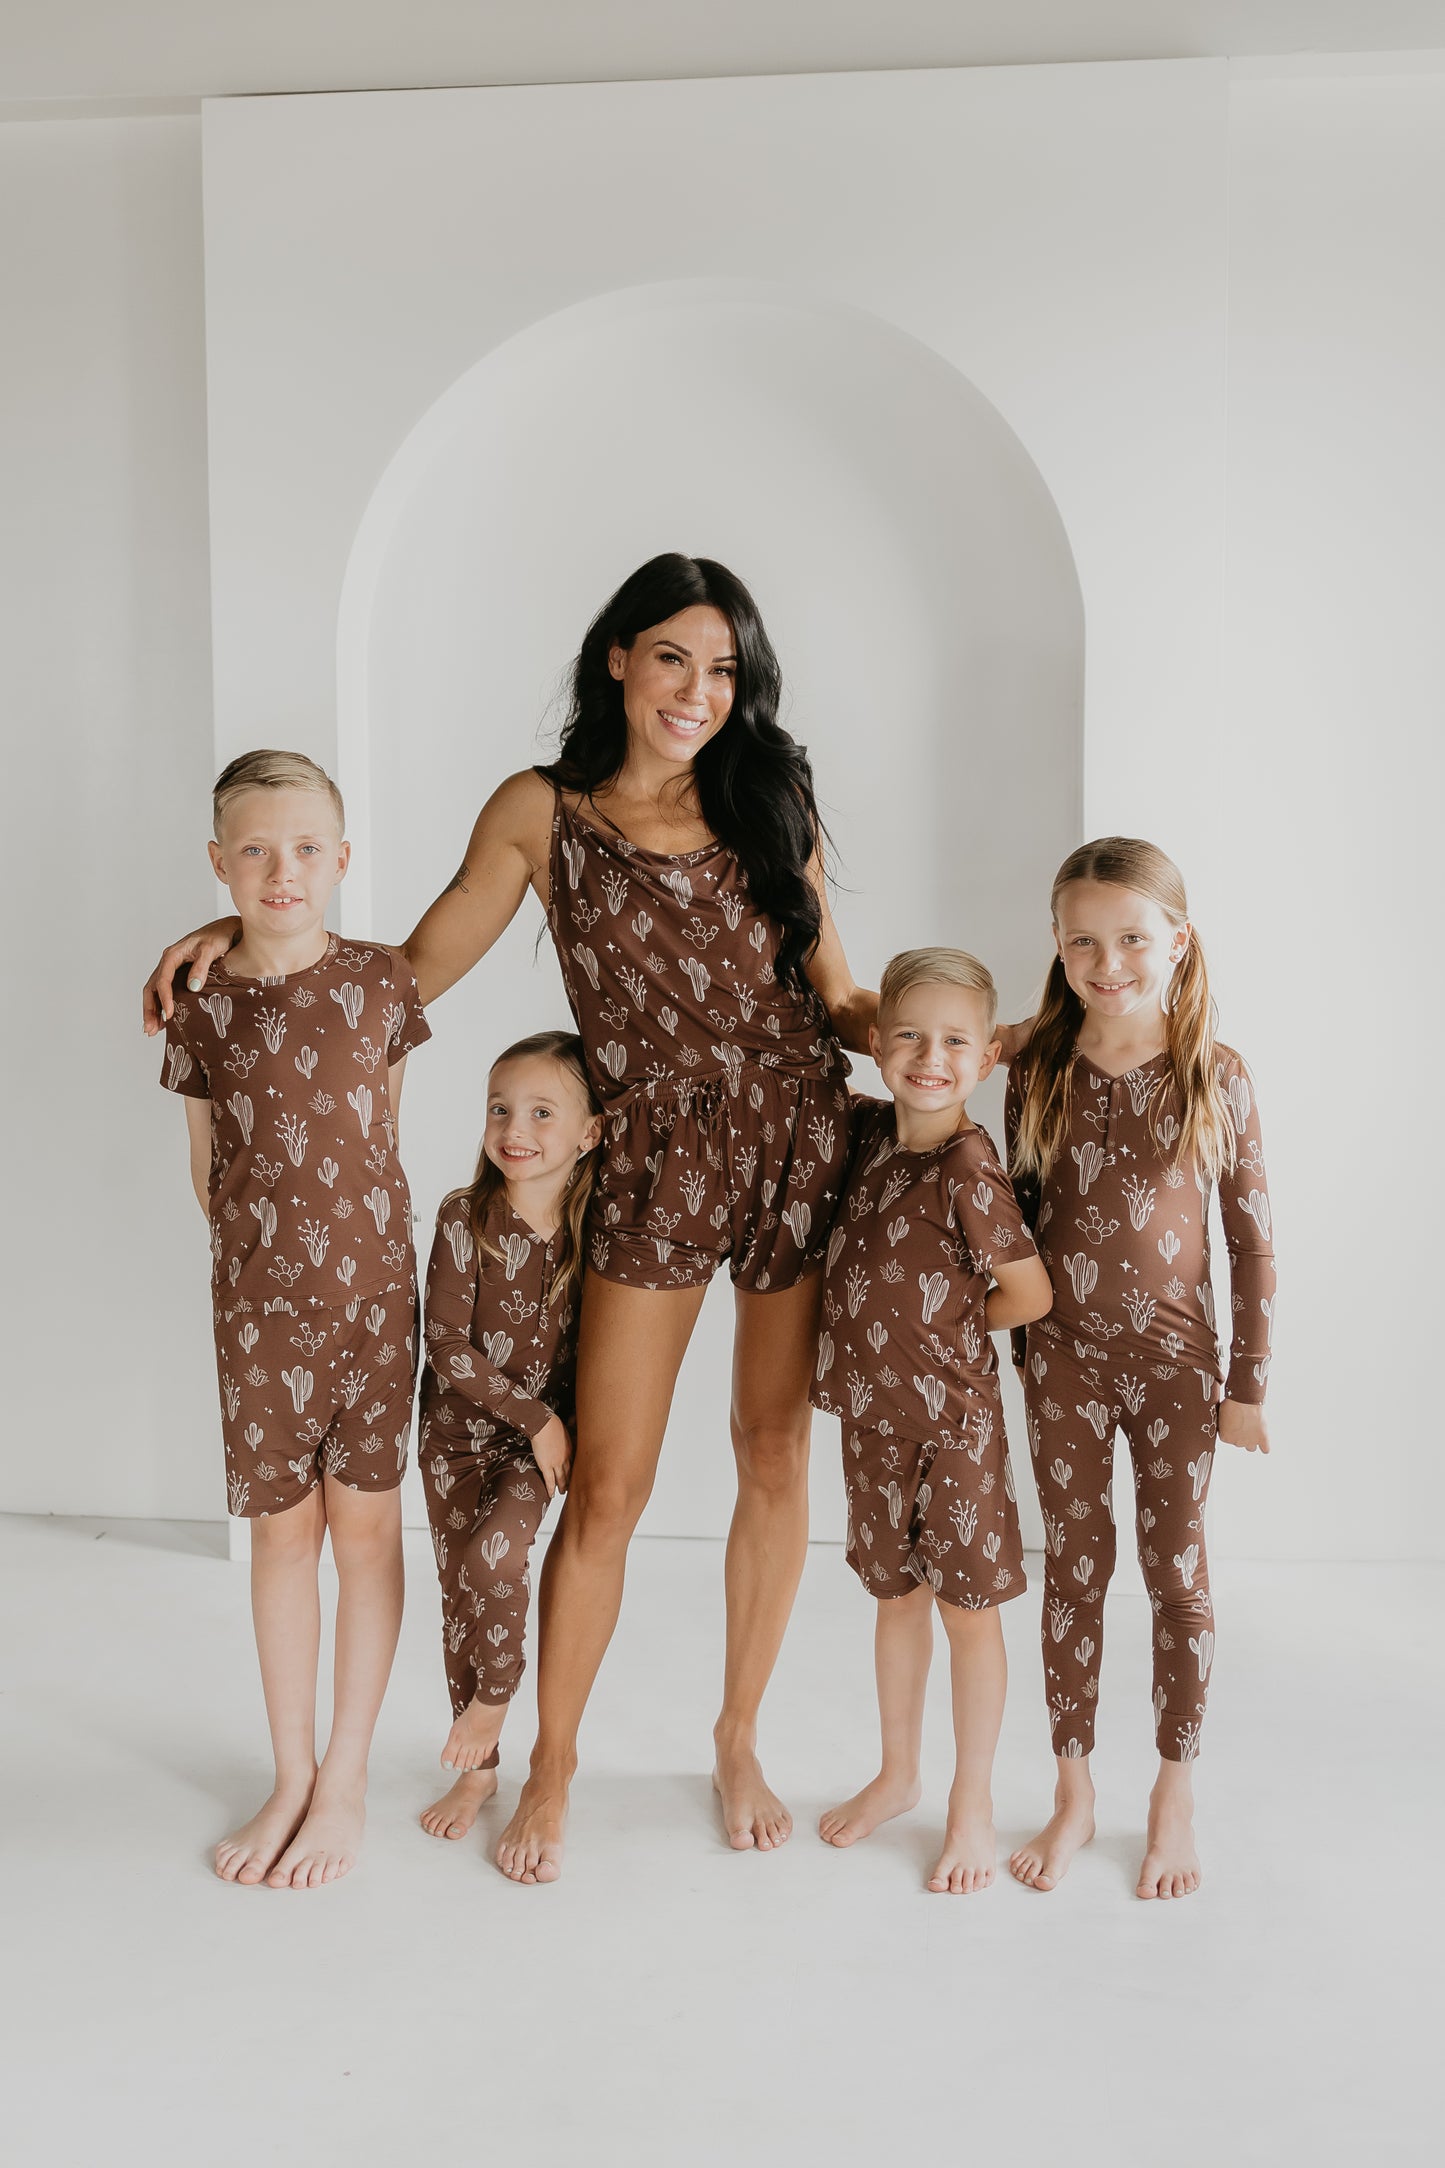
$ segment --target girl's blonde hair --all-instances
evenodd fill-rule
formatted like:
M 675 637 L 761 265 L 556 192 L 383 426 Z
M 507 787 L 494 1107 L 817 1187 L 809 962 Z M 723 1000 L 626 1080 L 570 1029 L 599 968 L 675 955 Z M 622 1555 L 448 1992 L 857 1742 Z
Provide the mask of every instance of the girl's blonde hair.
M 345 836 L 345 812 L 341 791 L 327 773 L 306 755 L 292 751 L 266 748 L 254 750 L 236 757 L 222 770 L 213 787 L 213 825 L 216 842 L 222 842 L 222 824 L 228 807 L 240 794 L 253 789 L 300 789 L 327 795 L 340 833 Z
M 948 984 L 976 991 L 984 997 L 988 1029 L 991 1034 L 997 1015 L 998 994 L 992 975 L 977 958 L 962 950 L 944 947 L 926 947 L 899 953 L 884 967 L 879 990 L 879 1018 L 891 1013 L 907 993 L 924 984 Z
M 559 1224 L 560 1260 L 548 1298 L 549 1305 L 580 1282 L 585 1258 L 584 1227 L 596 1175 L 596 1147 L 578 1158 L 564 1192 Z M 515 1042 L 494 1059 L 492 1071 L 509 1061 L 532 1057 L 551 1059 L 580 1085 L 590 1114 L 601 1114 L 586 1071 L 584 1043 L 577 1035 L 549 1029 Z M 486 1229 L 492 1206 L 505 1187 L 505 1175 L 488 1157 L 484 1144 L 480 1147 L 474 1179 L 469 1187 L 454 1192 L 447 1202 L 464 1203 L 478 1252 L 503 1262 L 503 1252 Z
M 1216 1072 L 1215 1013 L 1202 946 L 1193 932 L 1165 994 L 1166 1043 L 1179 1101 L 1180 1128 L 1175 1157 L 1195 1164 L 1201 1176 L 1212 1183 L 1235 1165 L 1235 1134 Z M 1025 1184 L 1036 1185 L 1049 1175 L 1070 1120 L 1073 1053 L 1086 1008 L 1068 984 L 1061 956 L 1051 964 L 1027 1049 L 1021 1058 L 1026 1070 L 1018 1129 L 1012 1152 L 1012 1170 Z M 1164 852 L 1144 840 L 1110 836 L 1079 847 L 1063 862 L 1053 884 L 1050 909 L 1056 926 L 1060 893 L 1073 882 L 1091 880 L 1132 890 L 1156 903 L 1176 929 L 1189 923 L 1183 876 Z M 1150 1126 L 1158 1142 L 1156 1123 L 1164 1093 L 1156 1091 L 1150 1102 Z

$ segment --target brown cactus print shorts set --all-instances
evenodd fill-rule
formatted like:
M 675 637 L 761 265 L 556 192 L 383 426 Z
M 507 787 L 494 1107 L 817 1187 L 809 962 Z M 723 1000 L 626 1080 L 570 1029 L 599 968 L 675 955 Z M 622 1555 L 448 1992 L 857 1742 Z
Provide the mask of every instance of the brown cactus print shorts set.
M 1157 1748 L 1163 1759 L 1190 1760 L 1197 1754 L 1216 1640 L 1203 1525 L 1221 1398 L 1261 1404 L 1268 1374 L 1275 1285 L 1269 1200 L 1253 1085 L 1239 1056 L 1221 1045 L 1217 1073 L 1235 1129 L 1237 1162 L 1218 1190 L 1231 1274 L 1231 1345 L 1225 1384 L 1210 1275 L 1209 1186 L 1174 1154 L 1181 1128 L 1178 1095 L 1167 1054 L 1115 1078 L 1074 1057 L 1069 1124 L 1036 1206 L 1034 1233 L 1055 1287 L 1052 1311 L 1027 1331 L 1024 1384 L 1030 1445 L 1045 1529 L 1044 1662 L 1054 1753 L 1066 1757 L 1092 1752 L 1103 1637 L 1104 1597 L 1116 1559 L 1113 1440 L 1122 1428 L 1133 1462 L 1138 1553 L 1153 1613 L 1153 1699 Z M 1014 1138 L 1028 1069 L 1026 1054 L 1010 1075 L 1006 1119 Z
M 209 1188 L 214 1319 L 229 1511 L 250 1519 L 288 1509 L 316 1488 L 324 1472 L 353 1490 L 383 1492 L 399 1485 L 406 1466 L 416 1359 L 416 1292 L 409 1191 L 398 1158 L 387 1070 L 430 1036 L 410 968 L 384 950 L 332 937 L 320 962 L 304 971 L 271 978 L 241 979 L 218 963 L 207 992 L 177 1001 L 167 1030 L 161 1082 L 169 1091 L 211 1103 L 212 1155 Z
M 836 1205 L 845 1151 L 847 1063 L 815 992 L 777 979 L 778 926 L 753 906 L 739 861 L 721 842 L 681 855 L 652 853 L 624 838 L 594 807 L 572 807 L 559 790 L 553 818 L 548 919 L 594 1090 L 606 1114 L 603 1155 L 592 1210 L 588 1268 L 607 1279 L 655 1290 L 704 1286 L 725 1258 L 735 1285 L 760 1292 L 790 1289 L 819 1266 Z
M 848 1509 L 847 1560 L 872 1595 L 891 1599 L 927 1585 L 939 1601 L 977 1610 L 1022 1594 L 1026 1584 L 995 1352 L 984 1327 L 984 1304 L 995 1266 L 1022 1261 L 1036 1252 L 988 1133 L 973 1125 L 929 1152 L 908 1151 L 898 1143 L 892 1104 L 854 1099 L 851 1164 L 840 1213 L 826 1251 L 823 1319 L 812 1399 L 815 1408 L 842 1418 Z
M 576 1332 L 575 1290 L 554 1298 L 558 1243 L 540 1237 L 499 1194 L 489 1212 L 483 1249 L 477 1252 L 466 1196 L 448 1198 L 440 1210 L 427 1276 L 419 1454 L 442 1593 L 444 1662 L 454 1716 L 476 1699 L 510 1701 L 523 1675 L 531 1548 L 550 1499 L 529 1442 L 556 1413 L 570 1426 L 573 1414 Z

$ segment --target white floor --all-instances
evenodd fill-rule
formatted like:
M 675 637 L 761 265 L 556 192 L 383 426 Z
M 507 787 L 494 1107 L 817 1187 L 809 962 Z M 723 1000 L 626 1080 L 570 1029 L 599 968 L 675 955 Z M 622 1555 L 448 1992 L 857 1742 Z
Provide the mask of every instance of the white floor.
M 1442 1575 L 1431 1569 L 1233 1567 L 1217 1574 L 1221 1645 L 1199 1791 L 1206 1888 L 1185 1903 L 1141 1905 L 1131 1896 L 1150 1770 L 1145 1606 L 1123 1594 L 1111 1606 L 1100 1754 L 1102 1835 L 1057 1893 L 1044 1899 L 1007 1880 L 977 1899 L 932 1898 L 922 1889 L 947 1780 L 941 1649 L 923 1810 L 846 1855 L 827 1850 L 810 1829 L 819 1809 L 871 1769 L 870 1611 L 832 1547 L 816 1546 L 766 1718 L 765 1761 L 799 1818 L 795 1840 L 775 1857 L 730 1855 L 712 1819 L 705 1747 L 720 1659 L 720 1549 L 708 1543 L 639 1543 L 623 1619 L 586 1730 L 567 1877 L 552 1889 L 513 1889 L 487 1863 L 530 1736 L 531 1704 L 518 1702 L 500 1800 L 472 1842 L 442 1846 L 416 1828 L 445 1721 L 428 1547 L 409 1536 L 410 1600 L 401 1654 L 377 1741 L 367 1854 L 348 1882 L 304 1895 L 222 1886 L 206 1864 L 212 1840 L 265 1790 L 266 1768 L 243 1568 L 226 1562 L 221 1526 L 12 1519 L 0 1525 L 5 1648 L 7 2052 L 0 2139 L 15 2165 L 401 2163 L 428 2149 L 466 2160 L 698 2167 L 908 2159 L 1087 2164 L 1375 2163 L 1438 2160 Z M 1014 1682 L 996 1789 L 1002 1851 L 1033 1827 L 1049 1790 L 1031 1596 L 1006 1608 Z

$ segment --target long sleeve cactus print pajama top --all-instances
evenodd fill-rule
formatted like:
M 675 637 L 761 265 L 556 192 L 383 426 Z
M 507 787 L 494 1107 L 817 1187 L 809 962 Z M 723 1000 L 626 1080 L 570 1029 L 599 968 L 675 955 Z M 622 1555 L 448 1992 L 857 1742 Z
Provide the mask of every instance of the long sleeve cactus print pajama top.
M 853 1102 L 853 1147 L 844 1201 L 827 1250 L 823 1316 L 812 1401 L 820 1410 L 842 1417 L 848 1509 L 848 1561 L 871 1594 L 890 1599 L 927 1585 L 940 1600 L 976 1610 L 1021 1594 L 1026 1584 L 996 1360 L 983 1308 L 995 1265 L 1025 1261 L 1036 1252 L 988 1133 L 974 1125 L 929 1151 L 908 1151 L 898 1142 L 892 1105 L 859 1098 Z
M 1030 1446 L 1045 1528 L 1044 1664 L 1054 1751 L 1064 1757 L 1091 1753 L 1102 1649 L 1104 1597 L 1116 1558 L 1113 1437 L 1122 1428 L 1133 1460 L 1138 1551 L 1153 1612 L 1153 1696 L 1158 1750 L 1164 1759 L 1189 1760 L 1197 1754 L 1215 1642 L 1203 1523 L 1221 1398 L 1261 1404 L 1269 1366 L 1275 1279 L 1269 1202 L 1253 1084 L 1237 1053 L 1217 1047 L 1218 1074 L 1236 1134 L 1236 1168 L 1218 1186 L 1231 1274 L 1230 1355 L 1225 1382 L 1210 1278 L 1209 1185 L 1174 1155 L 1181 1128 L 1178 1095 L 1167 1053 L 1115 1078 L 1074 1057 L 1069 1122 L 1034 1212 L 1035 1237 L 1055 1288 L 1053 1310 L 1027 1331 L 1024 1385 Z M 1013 1143 L 1028 1073 L 1026 1053 L 1010 1074 L 1005 1121 Z
M 212 1151 L 209 1187 L 215 1336 L 230 1513 L 257 1518 L 298 1504 L 327 1475 L 353 1489 L 382 1492 L 401 1483 L 407 1459 L 416 1363 L 416 1293 L 409 1190 L 397 1154 L 387 1072 L 430 1035 L 412 973 L 402 957 L 333 936 L 315 966 L 287 975 L 243 979 L 218 962 L 207 994 L 177 1001 L 167 1028 L 162 1084 L 179 1095 L 210 1100 Z
M 554 1298 L 558 1242 L 538 1235 L 499 1194 L 488 1213 L 483 1249 L 478 1252 L 465 1197 L 447 1199 L 440 1211 L 427 1274 L 419 1452 L 442 1594 L 444 1659 L 453 1712 L 458 1717 L 476 1696 L 499 1703 L 511 1699 L 523 1674 L 531 1547 L 550 1500 L 529 1443 L 555 1414 L 570 1424 L 573 1413 L 576 1335 L 575 1289 Z
M 790 1289 L 819 1265 L 836 1205 L 845 1148 L 847 1062 L 816 993 L 778 979 L 779 927 L 755 907 L 736 855 L 720 842 L 680 856 L 646 851 L 557 791 L 552 831 L 549 923 L 594 1091 L 607 1117 L 592 1212 L 588 1268 L 605 1278 L 652 1289 L 701 1287 L 725 1258 L 735 1285 L 757 1291 Z

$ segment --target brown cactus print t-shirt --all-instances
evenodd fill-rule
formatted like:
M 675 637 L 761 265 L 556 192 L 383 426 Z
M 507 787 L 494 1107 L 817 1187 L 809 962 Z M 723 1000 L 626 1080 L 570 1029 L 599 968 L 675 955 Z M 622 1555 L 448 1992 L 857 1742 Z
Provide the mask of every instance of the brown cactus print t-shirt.
M 209 1196 L 215 1294 L 262 1304 L 283 1295 L 295 1306 L 332 1306 L 382 1290 L 413 1270 L 408 1187 L 397 1154 L 387 1069 L 431 1036 L 409 965 L 386 950 L 332 936 L 321 959 L 307 970 L 276 977 L 243 978 L 217 964 L 208 991 L 178 1000 L 167 1028 L 161 1083 L 172 1092 L 211 1101 L 212 1147 Z
M 999 1408 L 996 1355 L 984 1324 L 984 1302 L 996 1267 L 1025 1260 L 1037 1253 L 991 1138 L 973 1125 L 929 1151 L 908 1151 L 898 1141 L 892 1104 L 858 1098 L 853 1103 L 853 1161 L 827 1251 L 823 1325 L 812 1402 L 852 1424 L 920 1443 L 971 1446 L 981 1420 L 992 1430 Z

